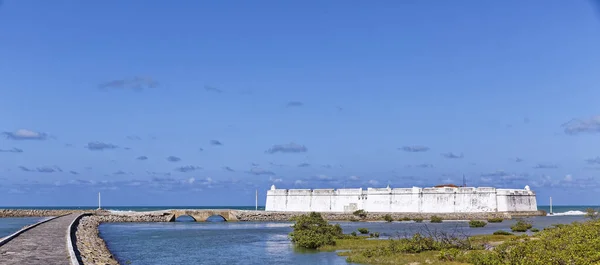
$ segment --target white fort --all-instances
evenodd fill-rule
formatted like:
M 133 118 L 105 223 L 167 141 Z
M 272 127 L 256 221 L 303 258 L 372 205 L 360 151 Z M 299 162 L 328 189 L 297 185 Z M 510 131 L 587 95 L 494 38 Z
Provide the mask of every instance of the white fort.
M 297 212 L 352 212 L 361 209 L 370 212 L 395 212 L 418 213 L 465 213 L 488 212 L 524 212 L 537 211 L 536 194 L 527 186 L 523 189 L 498 189 L 491 187 L 446 187 L 424 188 L 415 187 L 409 188 L 369 188 L 365 190 L 361 188 L 349 189 L 277 189 L 274 184 L 267 193 L 265 211 Z

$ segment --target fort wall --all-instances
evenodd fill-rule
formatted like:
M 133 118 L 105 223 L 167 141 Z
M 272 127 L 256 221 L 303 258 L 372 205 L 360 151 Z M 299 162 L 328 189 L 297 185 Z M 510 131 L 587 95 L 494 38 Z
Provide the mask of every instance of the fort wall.
M 326 189 L 277 189 L 273 185 L 267 193 L 265 211 L 296 212 L 353 212 L 360 209 L 370 212 L 395 212 L 418 213 L 477 213 L 500 212 L 522 212 L 537 211 L 537 205 L 535 193 L 527 186 L 523 189 L 498 189 L 491 187 L 459 187 L 421 188 L 417 187 L 409 188 L 388 188 Z

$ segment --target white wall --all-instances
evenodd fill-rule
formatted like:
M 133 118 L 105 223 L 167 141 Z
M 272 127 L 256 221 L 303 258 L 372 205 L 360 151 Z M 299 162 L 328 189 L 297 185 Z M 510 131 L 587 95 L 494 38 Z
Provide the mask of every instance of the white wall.
M 525 211 L 537 211 L 536 194 L 528 188 L 524 189 L 497 189 L 489 187 L 474 188 L 470 187 L 452 188 L 448 187 L 440 188 L 370 188 L 366 190 L 360 189 L 296 189 L 276 189 L 273 185 L 267 193 L 266 211 L 327 212 L 351 212 L 360 209 L 370 212 L 412 212 L 435 213 L 472 212 L 502 212 Z

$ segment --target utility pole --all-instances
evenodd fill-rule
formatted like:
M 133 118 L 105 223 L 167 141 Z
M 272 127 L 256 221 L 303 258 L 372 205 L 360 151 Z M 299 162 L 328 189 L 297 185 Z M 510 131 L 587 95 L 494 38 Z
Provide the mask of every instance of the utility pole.
M 258 190 L 256 190 L 255 203 L 255 209 L 257 212 L 258 208 Z
M 101 195 L 99 191 L 98 196 L 98 210 L 102 209 L 101 208 Z
M 552 197 L 550 197 L 550 215 L 552 215 L 553 214 Z

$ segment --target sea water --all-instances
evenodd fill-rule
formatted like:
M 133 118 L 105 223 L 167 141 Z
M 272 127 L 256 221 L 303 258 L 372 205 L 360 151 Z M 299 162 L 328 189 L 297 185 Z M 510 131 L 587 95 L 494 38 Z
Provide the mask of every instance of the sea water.
M 44 219 L 45 218 L 35 217 L 24 217 L 22 218 L 0 218 L 0 238 L 6 237 L 7 236 L 17 231 L 23 227 L 27 225 L 30 225 L 40 221 Z

